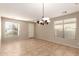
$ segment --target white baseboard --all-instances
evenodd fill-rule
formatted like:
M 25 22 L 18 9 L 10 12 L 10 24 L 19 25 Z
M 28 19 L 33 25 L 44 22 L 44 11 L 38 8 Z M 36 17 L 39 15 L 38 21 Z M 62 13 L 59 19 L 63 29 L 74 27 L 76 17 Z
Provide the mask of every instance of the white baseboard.
M 53 41 L 49 40 L 41 39 L 42 40 L 49 41 L 50 42 L 59 44 L 71 47 L 75 48 L 79 48 L 79 45 L 75 44 L 70 44 L 66 42 L 56 41 L 58 40 L 51 40 Z M 37 38 L 35 39 L 40 39 L 38 38 Z

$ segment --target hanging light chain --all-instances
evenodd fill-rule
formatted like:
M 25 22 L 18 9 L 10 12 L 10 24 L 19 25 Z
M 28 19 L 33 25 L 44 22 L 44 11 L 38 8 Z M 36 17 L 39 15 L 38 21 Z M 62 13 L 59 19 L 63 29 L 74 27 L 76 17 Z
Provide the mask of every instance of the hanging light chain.
M 44 3 L 41 5 L 43 5 L 42 8 L 42 14 L 43 12 L 42 18 L 44 18 Z
M 46 19 L 44 14 L 45 12 L 44 7 L 45 9 L 44 2 L 42 5 L 42 19 L 38 21 L 37 22 L 37 23 L 42 25 L 47 24 L 48 24 L 48 20 Z

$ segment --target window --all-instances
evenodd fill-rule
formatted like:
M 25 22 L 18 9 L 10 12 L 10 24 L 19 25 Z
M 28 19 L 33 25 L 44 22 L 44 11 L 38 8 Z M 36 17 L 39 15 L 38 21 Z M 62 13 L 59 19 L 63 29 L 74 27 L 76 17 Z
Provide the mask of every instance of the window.
M 5 37 L 7 37 L 18 36 L 19 34 L 19 24 L 12 22 L 5 22 Z
M 55 37 L 57 37 L 69 39 L 75 39 L 76 26 L 76 18 L 72 18 L 63 20 L 54 21 L 55 34 Z
M 56 21 L 54 22 L 55 26 L 55 35 L 58 37 L 63 37 L 63 21 Z

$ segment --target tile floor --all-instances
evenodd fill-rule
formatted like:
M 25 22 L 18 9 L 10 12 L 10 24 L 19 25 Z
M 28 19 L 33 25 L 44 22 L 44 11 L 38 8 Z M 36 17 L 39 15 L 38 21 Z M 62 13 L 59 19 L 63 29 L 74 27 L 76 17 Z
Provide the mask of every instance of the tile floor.
M 24 40 L 18 40 L 10 42 L 2 43 L 0 51 L 0 55 L 3 56 L 79 56 L 79 49 L 66 46 L 59 44 L 54 43 L 43 40 L 35 39 L 28 39 Z

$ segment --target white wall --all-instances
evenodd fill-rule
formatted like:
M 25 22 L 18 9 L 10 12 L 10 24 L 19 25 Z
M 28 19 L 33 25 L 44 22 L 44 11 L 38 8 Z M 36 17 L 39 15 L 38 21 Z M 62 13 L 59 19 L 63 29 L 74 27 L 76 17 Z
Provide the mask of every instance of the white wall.
M 9 19 L 9 18 L 5 18 L 3 17 L 1 19 L 3 21 L 1 23 L 2 23 L 1 28 L 2 28 L 2 39 L 4 42 L 5 40 L 14 40 L 14 39 L 28 39 L 30 35 L 31 37 L 35 35 L 33 35 L 33 31 L 30 30 L 30 34 L 29 34 L 29 29 L 32 29 L 31 27 L 33 27 L 32 25 L 34 25 L 34 23 L 33 22 L 20 21 L 21 20 Z M 9 37 L 9 38 L 5 38 L 4 34 L 5 30 L 4 27 L 5 27 L 5 23 L 6 21 L 9 21 L 9 22 L 15 22 L 15 23 L 18 23 L 21 26 L 19 27 L 19 36 L 15 36 L 15 37 Z M 31 24 L 31 26 L 28 25 Z M 30 27 L 30 28 L 29 27 Z M 31 33 L 32 32 L 32 33 Z
M 1 17 L 0 19 L 0 48 L 1 46 Z
M 29 23 L 28 26 L 28 37 L 31 37 L 29 38 L 34 37 L 34 23 Z
M 58 43 L 70 46 L 74 47 L 79 48 L 79 12 L 77 13 L 75 13 L 67 15 L 54 18 L 52 18 L 50 23 L 47 25 L 43 25 L 45 26 L 38 24 L 36 24 L 35 28 L 36 26 L 36 38 L 46 40 L 52 42 Z M 75 40 L 69 39 L 55 38 L 54 33 L 55 32 L 54 29 L 54 25 L 53 21 L 56 20 L 66 19 L 69 18 L 74 18 L 74 16 L 77 20 L 77 25 L 76 38 Z

